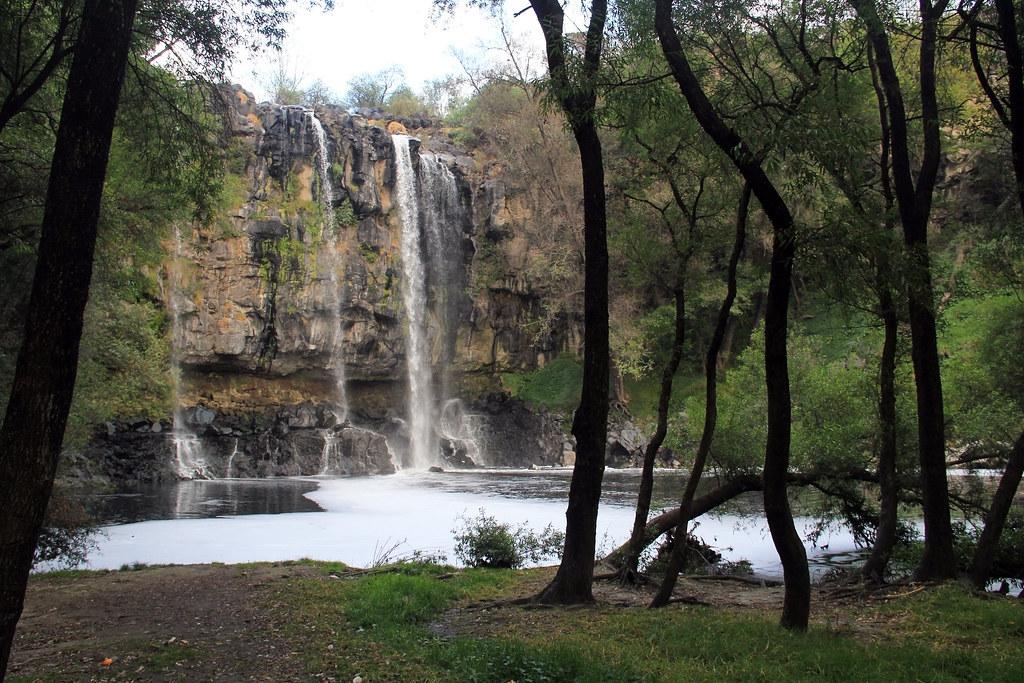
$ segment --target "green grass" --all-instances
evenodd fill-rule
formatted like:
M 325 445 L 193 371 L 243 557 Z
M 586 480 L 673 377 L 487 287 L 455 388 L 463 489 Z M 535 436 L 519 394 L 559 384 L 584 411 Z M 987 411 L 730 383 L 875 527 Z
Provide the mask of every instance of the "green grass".
M 629 400 L 629 409 L 632 415 L 639 420 L 646 420 L 653 424 L 657 417 L 657 410 L 661 387 L 661 373 L 654 373 L 641 379 L 626 378 L 623 383 Z M 704 377 L 702 373 L 690 368 L 681 367 L 674 378 L 672 396 L 670 403 L 670 414 L 681 412 L 688 397 L 704 390 Z
M 529 373 L 507 373 L 502 375 L 502 384 L 515 396 L 532 404 L 555 410 L 570 410 L 578 404 L 582 385 L 583 367 L 574 359 L 567 355 L 562 355 L 541 368 Z
M 530 574 L 487 570 L 452 571 L 418 566 L 391 573 L 328 581 L 304 579 L 285 594 L 291 614 L 286 614 L 287 634 L 301 640 L 309 672 L 328 671 L 344 681 L 358 674 L 371 681 L 702 681 L 990 681 L 1015 680 L 1024 666 L 1024 606 L 1011 601 L 980 599 L 956 585 L 932 589 L 876 607 L 856 605 L 833 623 L 813 626 L 807 634 L 791 634 L 776 626 L 777 615 L 687 607 L 653 611 L 643 608 L 510 611 L 517 618 L 482 637 L 446 636 L 428 626 L 461 598 L 479 600 L 517 593 L 517 583 Z M 866 621 L 876 626 L 854 632 L 850 624 Z M 489 612 L 477 612 L 485 623 Z

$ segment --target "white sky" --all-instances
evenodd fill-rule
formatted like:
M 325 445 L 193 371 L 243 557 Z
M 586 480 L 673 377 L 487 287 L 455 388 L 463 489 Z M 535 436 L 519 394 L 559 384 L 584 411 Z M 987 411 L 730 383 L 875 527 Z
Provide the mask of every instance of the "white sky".
M 293 19 L 288 23 L 283 55 L 289 71 L 300 76 L 303 87 L 319 78 L 339 97 L 345 92 L 347 82 L 358 74 L 376 72 L 394 65 L 402 68 L 407 84 L 419 91 L 423 82 L 451 74 L 462 75 L 462 70 L 453 52 L 457 50 L 479 62 L 487 59 L 487 49 L 501 45 L 500 20 L 484 11 L 461 6 L 452 16 L 443 16 L 436 21 L 431 19 L 431 0 L 337 0 L 331 12 L 305 9 L 305 3 L 296 3 Z M 261 82 L 276 69 L 279 54 L 269 50 L 257 55 L 244 56 L 231 69 L 231 78 L 256 94 L 258 99 L 264 100 L 268 94 Z M 528 0 L 506 0 L 503 15 L 513 34 L 539 49 L 544 42 L 532 10 L 515 19 L 512 13 L 529 6 Z M 567 16 L 566 31 L 573 30 Z

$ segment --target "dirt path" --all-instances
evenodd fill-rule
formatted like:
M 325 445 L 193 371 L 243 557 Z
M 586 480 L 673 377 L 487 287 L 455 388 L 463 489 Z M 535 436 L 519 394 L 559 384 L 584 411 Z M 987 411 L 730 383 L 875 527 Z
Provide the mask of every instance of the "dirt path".
M 134 680 L 185 681 L 279 681 L 308 680 L 296 652 L 291 652 L 273 620 L 273 611 L 260 606 L 273 605 L 275 592 L 285 589 L 289 578 L 315 574 L 315 570 L 299 565 L 274 565 L 249 568 L 226 566 L 181 566 L 64 577 L 42 577 L 31 582 L 16 638 L 8 675 L 16 681 L 115 681 Z

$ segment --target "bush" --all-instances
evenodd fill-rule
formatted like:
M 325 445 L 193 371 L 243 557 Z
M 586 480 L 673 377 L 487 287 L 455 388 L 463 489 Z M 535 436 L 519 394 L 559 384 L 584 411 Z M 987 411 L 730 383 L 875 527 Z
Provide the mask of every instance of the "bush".
M 84 563 L 90 551 L 96 548 L 95 536 L 99 531 L 94 521 L 77 500 L 61 487 L 57 486 L 54 490 L 44 520 L 44 524 L 37 542 L 34 558 L 34 565 L 48 564 L 59 569 L 73 569 Z
M 550 524 L 536 534 L 524 524 L 514 529 L 509 525 L 498 521 L 495 517 L 488 515 L 482 507 L 475 518 L 461 516 L 462 527 L 452 530 L 456 543 L 454 551 L 457 558 L 469 567 L 504 568 L 518 568 L 529 562 L 537 562 L 546 558 L 559 558 L 565 535 Z

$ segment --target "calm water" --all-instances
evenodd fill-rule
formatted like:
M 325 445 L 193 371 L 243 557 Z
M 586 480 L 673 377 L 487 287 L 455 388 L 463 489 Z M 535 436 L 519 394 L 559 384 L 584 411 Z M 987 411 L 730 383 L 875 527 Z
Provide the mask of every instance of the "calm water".
M 89 503 L 106 526 L 87 562 L 91 568 L 114 568 L 133 563 L 188 563 L 268 561 L 307 558 L 338 561 L 365 567 L 389 554 L 392 559 L 418 551 L 444 555 L 454 563 L 452 530 L 460 525 L 460 517 L 475 516 L 480 508 L 503 522 L 540 529 L 549 524 L 563 528 L 570 470 L 434 472 L 418 472 L 376 477 L 295 479 L 190 481 L 96 497 Z M 776 577 L 782 572 L 760 511 L 758 494 L 742 496 L 718 514 L 702 516 L 697 533 L 730 560 L 749 559 L 757 573 Z M 629 536 L 639 474 L 637 470 L 610 470 L 606 473 L 598 524 L 598 541 L 603 550 L 612 550 Z M 805 542 L 815 576 L 833 566 L 849 562 L 856 549 L 850 533 L 835 528 L 818 539 L 818 546 Z M 654 495 L 654 509 L 675 506 L 685 478 L 677 471 L 658 472 Z M 797 517 L 798 528 L 806 533 L 815 525 L 812 517 Z

